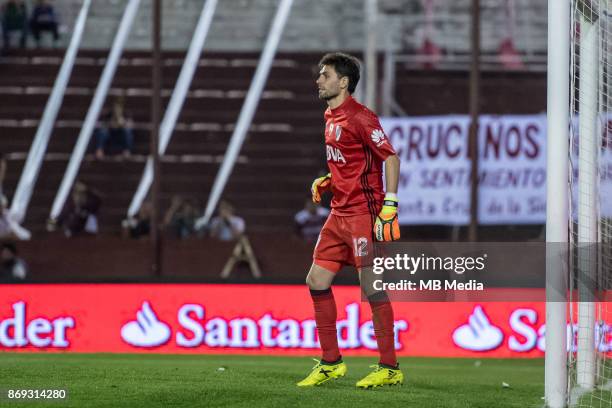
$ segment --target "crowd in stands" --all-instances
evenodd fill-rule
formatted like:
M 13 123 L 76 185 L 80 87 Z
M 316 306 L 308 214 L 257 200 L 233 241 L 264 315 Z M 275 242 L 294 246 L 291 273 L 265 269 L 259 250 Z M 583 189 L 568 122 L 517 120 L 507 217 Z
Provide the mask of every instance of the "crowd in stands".
M 37 47 L 41 46 L 41 34 L 48 31 L 52 36 L 55 44 L 59 39 L 59 21 L 54 7 L 50 0 L 36 0 L 31 13 L 29 15 L 26 3 L 22 0 L 6 0 L 2 5 L 0 11 L 3 41 L 3 50 L 7 50 L 17 45 L 12 42 L 12 35 L 18 36 L 18 46 L 24 49 L 27 45 L 28 35 L 31 33 Z
M 161 221 L 162 232 L 168 237 L 183 239 L 193 237 L 214 239 L 227 244 L 232 248 L 220 275 L 221 279 L 228 279 L 237 270 L 248 268 L 253 279 L 259 279 L 262 275 L 255 249 L 249 239 L 245 220 L 237 212 L 234 206 L 228 200 L 223 200 L 219 203 L 217 212 L 207 223 L 203 222 L 203 209 L 201 204 L 195 197 L 174 195 Z M 105 195 L 90 184 L 82 180 L 77 180 L 74 184 L 70 195 L 59 216 L 54 220 L 48 220 L 47 231 L 70 238 L 93 236 L 99 233 L 99 223 L 98 219 Z M 18 245 L 19 240 L 29 240 L 32 234 L 21 225 L 9 209 L 8 200 L 2 193 L 3 182 L 7 169 L 6 159 L 0 154 L 0 283 L 6 283 L 26 281 L 29 274 L 27 262 L 19 256 Z M 314 245 L 329 213 L 329 208 L 313 203 L 309 197 L 294 217 L 296 235 L 293 239 L 299 239 Z M 152 227 L 152 205 L 150 201 L 145 201 L 136 215 L 122 221 L 121 236 L 125 239 L 149 239 Z M 322 202 L 328 202 L 328 195 Z
M 171 236 L 180 239 L 192 237 L 210 237 L 224 242 L 237 241 L 245 233 L 246 225 L 245 220 L 236 214 L 233 206 L 228 201 L 221 201 L 217 215 L 211 219 L 209 223 L 203 224 L 197 221 L 201 219 L 202 211 L 196 199 L 192 198 L 184 198 L 175 194 L 162 220 L 163 229 Z M 135 216 L 126 218 L 122 223 L 123 237 L 136 239 L 149 236 L 151 227 L 152 204 L 148 201 L 143 203 L 139 211 Z
M 201 204 L 194 198 L 175 195 L 163 218 L 162 225 L 168 235 L 180 239 L 191 237 L 207 237 L 235 245 L 221 273 L 222 279 L 227 279 L 239 264 L 246 264 L 255 279 L 261 278 L 261 272 L 254 249 L 246 233 L 246 221 L 237 214 L 233 205 L 224 199 L 219 204 L 217 214 L 207 223 L 203 223 Z M 48 233 L 58 231 L 67 238 L 96 235 L 99 231 L 98 218 L 105 194 L 79 179 L 74 184 L 71 194 L 57 219 L 50 219 L 47 225 Z M 8 199 L 4 196 L 2 187 L 7 167 L 6 159 L 0 153 L 0 282 L 18 282 L 24 280 L 29 272 L 26 262 L 18 256 L 17 241 L 31 239 L 31 233 L 22 227 L 8 206 Z M 295 221 L 299 236 L 307 242 L 315 241 L 329 211 L 325 208 L 313 204 L 309 199 L 303 209 L 296 214 Z M 122 223 L 122 237 L 126 239 L 147 239 L 150 235 L 152 224 L 152 204 L 145 200 L 136 216 L 125 219 Z

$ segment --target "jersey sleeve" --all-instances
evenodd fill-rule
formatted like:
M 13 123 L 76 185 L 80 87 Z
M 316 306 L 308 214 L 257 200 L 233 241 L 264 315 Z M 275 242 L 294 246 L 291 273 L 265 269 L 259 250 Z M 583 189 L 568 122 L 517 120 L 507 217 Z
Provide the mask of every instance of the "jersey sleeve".
M 363 112 L 358 115 L 359 131 L 363 143 L 371 149 L 374 155 L 383 161 L 388 157 L 396 154 L 396 153 L 388 138 L 384 132 L 376 115 L 370 112 Z

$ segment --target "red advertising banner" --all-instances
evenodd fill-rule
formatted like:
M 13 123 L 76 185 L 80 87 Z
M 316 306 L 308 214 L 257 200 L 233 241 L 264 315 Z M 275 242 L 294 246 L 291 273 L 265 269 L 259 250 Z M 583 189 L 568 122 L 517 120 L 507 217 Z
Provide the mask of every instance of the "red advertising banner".
M 0 285 L 0 351 L 145 352 L 168 353 L 213 353 L 317 355 L 319 351 L 311 300 L 306 287 L 295 285 L 116 284 L 69 284 L 65 285 Z M 440 302 L 394 303 L 397 351 L 403 356 L 477 357 L 543 357 L 545 325 L 545 304 L 541 302 L 480 303 L 468 302 L 444 303 Z M 360 301 L 359 287 L 340 287 L 334 288 L 338 312 L 339 343 L 344 355 L 376 355 L 376 343 L 368 304 Z M 609 327 L 612 316 L 607 323 L 598 323 L 595 334 L 597 346 L 601 352 L 612 352 L 612 331 Z M 568 344 L 576 344 L 568 324 Z

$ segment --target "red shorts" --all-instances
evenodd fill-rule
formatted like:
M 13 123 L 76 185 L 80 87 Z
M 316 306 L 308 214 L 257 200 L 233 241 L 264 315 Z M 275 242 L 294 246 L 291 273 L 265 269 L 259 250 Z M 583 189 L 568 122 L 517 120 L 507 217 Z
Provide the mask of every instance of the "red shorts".
M 313 261 L 315 264 L 335 273 L 339 271 L 344 265 L 353 265 L 358 268 L 371 265 L 371 261 L 373 252 L 373 226 L 371 216 L 368 214 L 352 216 L 338 216 L 330 213 L 320 233 L 314 250 Z

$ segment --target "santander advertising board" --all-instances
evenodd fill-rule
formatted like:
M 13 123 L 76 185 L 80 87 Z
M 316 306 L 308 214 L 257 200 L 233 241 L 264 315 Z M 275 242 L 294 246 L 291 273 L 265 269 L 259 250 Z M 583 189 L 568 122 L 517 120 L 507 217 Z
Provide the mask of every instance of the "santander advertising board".
M 310 298 L 306 287 L 294 285 L 208 285 L 183 284 L 100 285 L 72 284 L 68 285 L 4 285 L 0 287 L 0 350 L 23 351 L 202 353 L 317 355 L 319 346 Z M 404 303 L 398 302 L 394 304 L 395 318 L 395 346 L 400 356 L 479 357 L 542 357 L 545 347 L 545 305 L 541 302 L 478 303 L 468 302 L 443 303 L 439 302 Z M 359 287 L 334 287 L 338 313 L 338 328 L 339 344 L 344 355 L 376 355 L 376 342 L 368 303 L 360 302 Z M 595 329 L 595 347 L 601 352 L 612 353 L 612 331 L 609 326 L 612 316 L 608 316 L 608 323 L 600 322 Z M 575 348 L 575 332 L 568 324 L 568 344 Z

